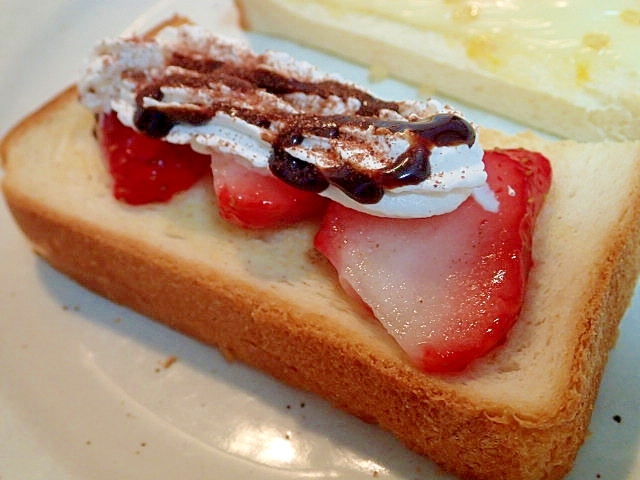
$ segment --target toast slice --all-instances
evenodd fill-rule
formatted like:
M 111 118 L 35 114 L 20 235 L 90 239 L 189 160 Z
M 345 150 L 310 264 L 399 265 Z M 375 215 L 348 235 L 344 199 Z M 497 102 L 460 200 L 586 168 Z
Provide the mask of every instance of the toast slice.
M 631 297 L 640 266 L 640 142 L 585 144 L 570 142 L 548 143 L 528 134 L 510 138 L 489 130 L 481 133 L 487 146 L 521 146 L 541 151 L 553 162 L 554 181 L 538 223 L 533 245 L 535 259 L 524 309 L 506 344 L 461 374 L 449 376 L 426 375 L 415 369 L 378 325 L 372 322 L 342 293 L 332 269 L 312 248 L 313 222 L 280 231 L 255 233 L 232 227 L 218 217 L 208 182 L 204 181 L 167 204 L 132 207 L 117 202 L 110 193 L 110 180 L 93 133 L 94 116 L 79 103 L 73 87 L 24 120 L 3 140 L 0 152 L 5 173 L 3 191 L 13 215 L 38 254 L 56 268 L 100 294 L 220 349 L 228 358 L 243 361 L 291 385 L 317 393 L 340 408 L 393 432 L 413 450 L 428 456 L 444 468 L 464 478 L 559 478 L 568 472 L 585 435 L 607 355 L 615 340 L 619 321 Z
M 535 262 L 522 315 L 505 345 L 458 375 L 427 375 L 414 368 L 387 334 L 344 294 L 329 263 L 312 249 L 312 239 L 318 225 L 312 222 L 273 232 L 250 232 L 231 226 L 218 216 L 209 181 L 204 181 L 167 203 L 135 207 L 116 202 L 111 193 L 110 180 L 94 135 L 94 115 L 78 102 L 76 88 L 70 88 L 16 126 L 0 144 L 0 159 L 4 170 L 3 191 L 14 217 L 39 255 L 60 271 L 102 295 L 221 350 L 230 359 L 241 360 L 289 384 L 319 394 L 338 407 L 394 433 L 412 449 L 427 456 L 447 470 L 466 478 L 560 478 L 569 470 L 585 435 L 608 352 L 615 341 L 618 323 L 629 302 L 640 267 L 640 142 L 586 144 L 544 141 L 530 134 L 510 137 L 488 130 L 480 132 L 485 146 L 522 147 L 543 152 L 553 163 L 554 181 L 538 223 L 533 245 Z
M 242 10 L 245 26 L 249 29 L 280 36 L 323 50 L 369 67 L 373 77 L 390 75 L 417 85 L 429 92 L 450 97 L 558 136 L 580 140 L 619 139 L 640 139 L 640 125 L 634 119 L 640 115 L 640 57 L 632 46 L 640 43 L 640 10 L 623 5 L 582 2 L 559 5 L 527 3 L 435 1 L 429 2 L 393 2 L 292 0 L 235 0 Z

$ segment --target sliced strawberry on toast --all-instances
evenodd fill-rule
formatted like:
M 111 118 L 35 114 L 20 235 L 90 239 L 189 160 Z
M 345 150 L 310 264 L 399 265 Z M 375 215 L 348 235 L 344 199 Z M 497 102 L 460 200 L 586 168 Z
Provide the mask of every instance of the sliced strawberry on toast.
M 133 205 L 167 201 L 174 195 L 189 188 L 210 171 L 210 156 L 197 153 L 188 145 L 178 145 L 152 138 L 122 124 L 118 119 L 114 112 L 100 116 L 97 133 L 103 153 L 108 162 L 114 182 L 113 189 L 114 196 L 118 199 Z
M 497 213 L 488 212 L 472 198 L 450 214 L 421 219 L 394 219 L 374 217 L 334 204 L 329 207 L 315 241 L 315 247 L 327 257 L 337 270 L 341 283 L 369 306 L 375 316 L 421 369 L 430 372 L 457 372 L 502 342 L 518 316 L 523 302 L 526 280 L 531 264 L 531 248 L 533 224 L 550 185 L 551 173 L 549 162 L 541 155 L 523 150 L 504 150 L 485 153 L 485 160 L 489 184 L 501 205 Z
M 232 156 L 220 154 L 214 157 L 213 162 L 214 188 L 218 203 L 219 212 L 223 218 L 243 228 L 256 229 L 284 227 L 312 217 L 321 217 L 329 201 L 315 193 L 297 189 L 270 175 L 264 175 L 241 164 Z

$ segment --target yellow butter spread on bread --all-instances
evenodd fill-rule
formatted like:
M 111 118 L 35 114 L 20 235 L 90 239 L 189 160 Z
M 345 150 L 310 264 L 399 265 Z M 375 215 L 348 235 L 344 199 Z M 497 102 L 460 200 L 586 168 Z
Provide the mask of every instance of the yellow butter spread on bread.
M 388 72 L 392 75 L 430 88 L 440 93 L 511 118 L 522 123 L 559 136 L 588 140 L 609 138 L 622 139 L 640 138 L 640 126 L 633 120 L 640 115 L 640 8 L 635 1 L 594 2 L 579 0 L 533 2 L 529 1 L 427 0 L 392 2 L 360 0 L 339 1 L 293 0 L 269 0 L 258 5 L 255 0 L 241 0 L 247 25 L 252 28 L 292 38 Z M 276 18 L 282 15 L 290 16 L 286 30 L 275 27 Z
M 451 45 L 462 44 L 469 60 L 481 68 L 491 71 L 510 80 L 535 87 L 542 82 L 549 82 L 559 88 L 567 88 L 567 93 L 579 95 L 581 89 L 589 90 L 592 82 L 595 88 L 606 88 L 605 94 L 616 95 L 616 76 L 629 76 L 640 69 L 640 51 L 637 47 L 640 36 L 640 4 L 626 0 L 619 0 L 611 2 L 563 1 L 532 1 L 422 0 L 407 2 L 399 8 L 397 2 L 361 0 L 340 1 L 332 0 L 320 2 L 332 9 L 336 14 L 361 13 L 396 22 L 425 31 L 437 32 Z M 545 65 L 547 72 L 542 72 L 538 65 Z M 303 4 L 307 0 L 295 0 Z

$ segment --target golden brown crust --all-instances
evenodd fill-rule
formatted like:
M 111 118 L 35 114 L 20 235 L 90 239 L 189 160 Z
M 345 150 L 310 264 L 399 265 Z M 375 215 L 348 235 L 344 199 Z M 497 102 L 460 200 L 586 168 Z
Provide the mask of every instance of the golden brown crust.
M 589 272 L 579 315 L 561 320 L 572 327 L 566 339 L 567 356 L 571 361 L 566 382 L 558 381 L 557 396 L 533 406 L 522 406 L 514 401 L 501 403 L 463 383 L 481 382 L 492 361 L 502 366 L 510 345 L 468 374 L 458 377 L 427 376 L 413 369 L 399 352 L 371 327 L 341 323 L 284 295 L 287 291 L 266 281 L 264 289 L 250 273 L 237 274 L 213 263 L 191 258 L 161 238 L 161 230 L 141 239 L 124 226 L 120 229 L 72 208 L 66 210 L 42 193 L 26 189 L 37 173 L 28 167 L 37 159 L 47 169 L 52 141 L 65 145 L 57 160 L 90 162 L 94 166 L 102 163 L 93 144 L 91 114 L 77 104 L 75 89 L 68 90 L 20 124 L 1 142 L 0 153 L 6 173 L 3 188 L 9 207 L 37 253 L 62 272 L 100 294 L 220 349 L 228 358 L 243 361 L 291 385 L 317 393 L 340 408 L 391 431 L 413 449 L 463 478 L 491 479 L 502 478 L 560 478 L 567 473 L 584 438 L 608 350 L 613 343 L 620 317 L 630 299 L 640 266 L 640 173 L 624 182 L 634 194 L 601 251 L 600 259 Z M 486 143 L 542 145 L 553 158 L 559 146 L 543 144 L 533 137 L 503 138 L 492 132 L 483 132 Z M 88 199 L 124 221 L 139 214 L 107 199 Z M 358 312 L 330 289 L 324 298 L 341 305 L 349 322 L 360 321 Z M 242 244 L 248 234 L 215 225 L 211 228 L 227 242 Z M 263 241 L 286 241 L 285 236 L 311 240 L 312 230 L 304 226 Z M 322 267 L 310 266 L 320 285 L 336 283 Z M 557 221 L 548 208 L 537 246 L 545 250 L 546 223 Z M 527 319 L 509 342 L 531 334 Z M 549 203 L 555 206 L 562 191 L 550 192 Z M 640 156 L 640 147 L 634 145 L 622 150 Z M 548 279 L 534 277 L 532 291 Z M 296 275 L 287 281 L 300 289 Z M 161 208 L 162 220 L 174 218 Z M 149 209 L 140 214 L 151 223 Z M 176 226 L 176 235 L 192 235 L 184 231 Z M 538 268 L 543 272 L 546 264 L 540 260 Z
M 164 28 L 169 26 L 178 27 L 181 25 L 189 24 L 193 24 L 192 20 L 186 17 L 176 14 L 145 32 L 144 35 L 145 38 L 152 38 L 160 32 Z

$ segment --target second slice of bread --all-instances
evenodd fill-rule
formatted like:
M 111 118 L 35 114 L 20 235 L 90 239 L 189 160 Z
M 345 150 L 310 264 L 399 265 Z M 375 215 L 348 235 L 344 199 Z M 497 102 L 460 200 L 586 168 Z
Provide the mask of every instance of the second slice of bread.
M 561 66 L 569 72 L 576 67 L 571 60 L 552 62 L 554 51 L 546 52 L 551 58 L 540 55 L 527 57 L 525 50 L 520 58 L 509 58 L 504 61 L 527 69 L 528 76 L 502 74 L 471 59 L 464 44 L 455 30 L 463 28 L 468 24 L 444 20 L 440 26 L 431 30 L 415 27 L 423 19 L 419 18 L 402 22 L 375 12 L 377 7 L 366 8 L 359 2 L 338 2 L 329 4 L 320 1 L 280 0 L 235 0 L 241 7 L 246 28 L 283 37 L 326 51 L 435 92 L 508 118 L 556 136 L 589 141 L 608 139 L 640 139 L 640 123 L 635 120 L 640 114 L 640 98 L 637 92 L 639 71 L 617 73 L 611 65 L 597 78 L 582 82 L 575 81 L 553 82 L 561 73 L 553 69 Z M 411 2 L 400 1 L 392 5 L 400 12 L 406 4 L 409 13 L 413 12 Z M 633 37 L 640 42 L 640 28 L 621 23 L 619 28 L 626 28 L 639 34 Z M 515 17 L 514 23 L 529 24 L 544 20 Z M 598 23 L 583 25 L 585 33 L 598 28 Z M 444 2 L 451 10 L 466 2 Z M 416 7 L 415 15 L 427 15 L 427 9 Z M 570 38 L 563 41 L 580 43 L 581 38 Z M 557 8 L 546 5 L 540 7 L 541 11 Z M 517 12 L 518 5 L 507 5 Z M 523 29 L 522 36 L 531 33 Z M 481 4 L 478 15 L 483 16 Z M 629 48 L 623 44 L 616 48 Z
M 111 196 L 110 179 L 94 136 L 95 118 L 77 100 L 77 92 L 72 87 L 17 126 L 2 142 L 0 153 L 5 174 L 3 190 L 12 213 L 36 251 L 53 266 L 94 291 L 220 349 L 228 358 L 241 360 L 289 384 L 319 394 L 338 407 L 394 433 L 410 447 L 461 477 L 483 479 L 512 478 L 560 478 L 569 471 L 586 432 L 608 351 L 614 343 L 619 321 L 631 297 L 640 266 L 640 143 L 579 144 L 572 142 L 547 143 L 531 135 L 507 137 L 492 131 L 480 132 L 485 146 L 517 146 L 542 151 L 552 162 L 555 177 L 534 236 L 534 260 L 524 309 L 506 344 L 459 375 L 427 375 L 414 368 L 380 327 L 346 297 L 328 263 L 312 249 L 312 238 L 318 225 L 307 223 L 283 230 L 257 233 L 234 228 L 218 217 L 209 182 L 205 180 L 168 203 L 136 207 L 121 204 Z

